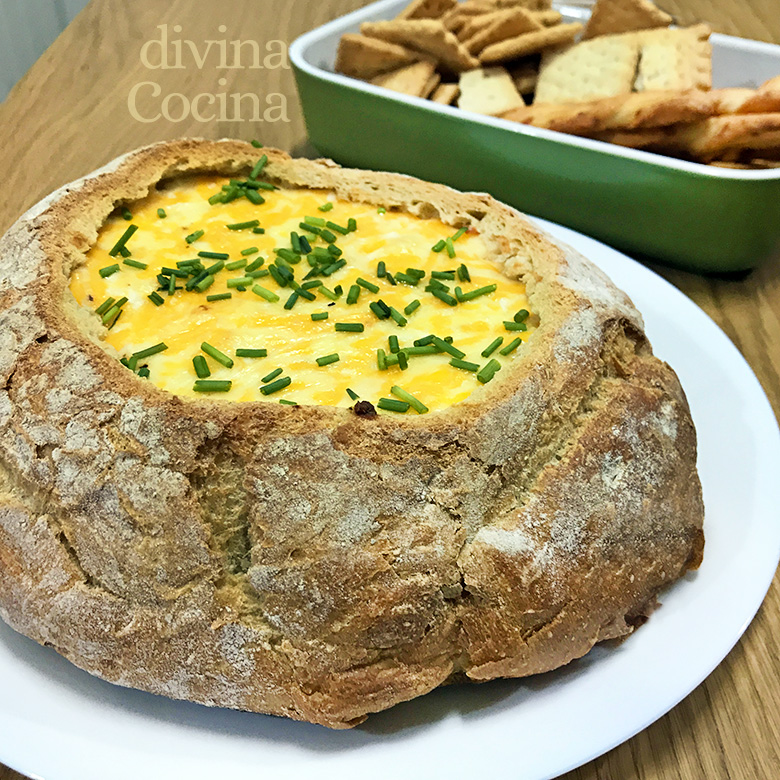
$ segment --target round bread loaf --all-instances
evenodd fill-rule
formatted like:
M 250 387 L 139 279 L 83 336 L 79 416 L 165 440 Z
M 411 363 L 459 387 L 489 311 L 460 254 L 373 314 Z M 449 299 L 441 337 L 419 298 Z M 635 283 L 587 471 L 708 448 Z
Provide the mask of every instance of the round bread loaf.
M 298 160 L 269 149 L 265 176 L 280 188 L 322 188 L 344 198 L 480 231 L 498 268 L 524 282 L 539 325 L 509 368 L 457 405 L 423 416 L 360 415 L 346 408 L 182 399 L 131 373 L 103 343 L 94 317 L 77 305 L 67 284 L 114 207 L 145 197 L 160 181 L 198 171 L 247 176 L 258 152 L 245 142 L 184 140 L 143 148 L 56 192 L 20 218 L 0 242 L 0 612 L 12 627 L 109 682 L 205 704 L 271 713 L 342 729 L 447 682 L 524 676 L 551 670 L 587 653 L 599 641 L 625 636 L 646 619 L 661 589 L 701 562 L 703 513 L 694 428 L 678 377 L 652 353 L 633 303 L 587 260 L 539 231 L 520 214 L 483 194 L 465 194 L 400 175 L 344 169 L 327 160 Z

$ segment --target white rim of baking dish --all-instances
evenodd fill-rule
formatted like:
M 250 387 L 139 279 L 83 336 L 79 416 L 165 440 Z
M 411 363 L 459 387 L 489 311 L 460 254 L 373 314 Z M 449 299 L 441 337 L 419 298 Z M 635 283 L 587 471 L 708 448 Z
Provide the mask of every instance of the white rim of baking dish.
M 637 161 L 659 168 L 677 170 L 685 174 L 727 180 L 780 180 L 780 168 L 752 170 L 721 168 L 679 159 L 540 128 L 432 102 L 426 99 L 405 95 L 327 70 L 314 64 L 307 58 L 311 47 L 331 35 L 346 32 L 365 21 L 384 18 L 382 12 L 404 6 L 404 0 L 380 0 L 374 3 L 335 19 L 298 37 L 289 47 L 289 57 L 294 66 L 311 76 L 329 81 L 347 88 L 371 94 L 386 100 L 409 104 L 434 113 L 438 113 L 463 121 L 469 121 L 524 135 Z M 713 43 L 726 45 L 734 49 L 749 50 L 780 56 L 780 45 L 771 44 L 717 33 L 713 33 L 710 38 Z M 587 9 L 555 4 L 559 11 L 585 19 L 589 15 Z

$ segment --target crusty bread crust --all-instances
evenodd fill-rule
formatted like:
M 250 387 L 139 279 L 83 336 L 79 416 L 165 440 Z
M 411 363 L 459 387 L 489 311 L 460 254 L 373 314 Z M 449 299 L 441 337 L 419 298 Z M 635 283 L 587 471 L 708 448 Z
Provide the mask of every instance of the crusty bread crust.
M 297 160 L 268 149 L 267 177 L 279 186 L 333 189 L 340 196 L 480 230 L 505 273 L 523 278 L 540 324 L 509 368 L 461 404 L 428 415 L 362 418 L 343 408 L 188 400 L 161 391 L 121 366 L 79 312 L 67 281 L 114 206 L 144 197 L 159 180 L 194 171 L 247 174 L 259 152 L 244 142 L 185 140 L 146 147 L 63 189 L 23 216 L 0 241 L 0 614 L 13 628 L 54 649 L 85 670 L 116 683 L 205 704 L 274 713 L 342 729 L 453 679 L 515 677 L 550 670 L 583 655 L 599 640 L 628 635 L 652 608 L 657 592 L 701 561 L 703 508 L 696 466 L 696 434 L 675 372 L 653 356 L 632 303 L 601 272 L 572 250 L 558 245 L 514 211 L 492 199 L 392 174 L 342 169 L 329 161 Z

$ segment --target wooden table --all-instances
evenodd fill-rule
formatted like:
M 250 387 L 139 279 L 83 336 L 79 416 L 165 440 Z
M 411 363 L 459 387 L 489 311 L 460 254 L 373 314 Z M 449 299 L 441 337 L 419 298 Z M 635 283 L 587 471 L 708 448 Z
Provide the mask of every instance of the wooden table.
M 143 44 L 161 35 L 158 25 L 167 24 L 170 37 L 191 40 L 202 49 L 208 38 L 290 42 L 303 32 L 365 3 L 359 0 L 222 0 L 214 4 L 190 0 L 92 0 L 0 106 L 2 188 L 0 192 L 0 234 L 27 208 L 56 187 L 141 144 L 181 136 L 260 138 L 266 144 L 301 153 L 309 153 L 291 71 L 284 68 L 217 70 L 212 59 L 199 70 L 190 57 L 182 69 L 148 69 L 139 58 Z M 776 577 L 765 603 L 738 645 L 712 675 L 669 714 L 620 747 L 566 776 L 568 780 L 622 780 L 660 778 L 667 780 L 766 780 L 780 776 L 780 666 L 777 662 L 780 631 L 780 585 Z M 753 368 L 768 395 L 776 414 L 780 413 L 780 262 L 775 262 L 741 280 L 715 280 L 662 268 L 655 269 L 702 307 L 728 334 Z M 192 97 L 201 92 L 254 92 L 261 96 L 277 93 L 287 96 L 288 121 L 198 122 L 189 117 L 177 123 L 164 120 L 146 123 L 131 117 L 126 100 L 134 86 L 150 81 L 160 84 L 163 96 L 176 91 Z M 753 0 L 747 5 L 727 0 L 671 0 L 666 5 L 685 18 L 697 12 L 723 31 L 780 41 L 780 18 L 776 13 L 776 0 Z M 0 780 L 17 780 L 22 776 L 0 765 Z M 174 24 L 183 26 L 180 35 L 173 31 Z

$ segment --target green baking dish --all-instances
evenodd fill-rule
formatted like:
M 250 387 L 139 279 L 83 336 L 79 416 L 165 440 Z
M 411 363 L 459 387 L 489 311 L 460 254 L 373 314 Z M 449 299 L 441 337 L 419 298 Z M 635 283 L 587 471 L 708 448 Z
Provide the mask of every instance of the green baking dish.
M 649 256 L 671 265 L 703 273 L 724 273 L 747 270 L 780 256 L 780 169 L 750 171 L 716 168 L 522 125 L 395 93 L 332 72 L 336 49 L 341 33 L 357 31 L 362 21 L 393 18 L 405 5 L 407 0 L 382 0 L 300 36 L 291 46 L 290 55 L 310 140 L 319 151 L 344 165 L 403 172 L 465 190 L 485 191 L 527 213 L 558 222 L 633 253 Z M 713 86 L 755 86 L 780 72 L 780 46 L 713 34 Z M 579 18 L 582 9 L 559 7 L 567 20 Z

